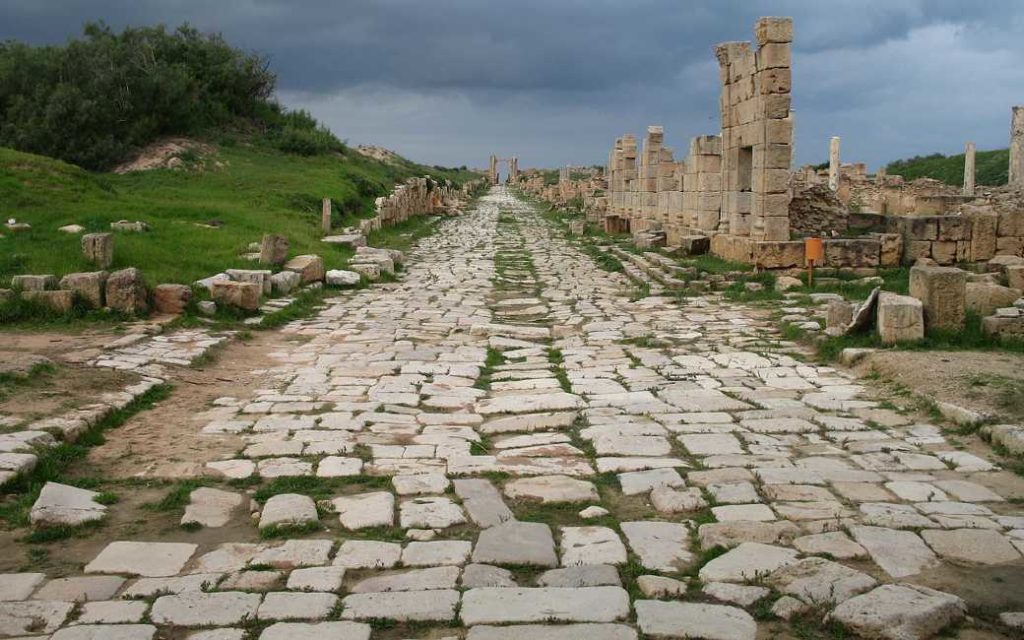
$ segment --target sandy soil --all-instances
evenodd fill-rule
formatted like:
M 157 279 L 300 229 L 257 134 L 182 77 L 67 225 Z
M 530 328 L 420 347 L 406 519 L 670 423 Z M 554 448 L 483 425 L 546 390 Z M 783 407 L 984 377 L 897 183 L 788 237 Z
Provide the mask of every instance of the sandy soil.
M 1014 422 L 1024 421 L 1024 354 L 991 352 L 935 351 L 931 352 L 885 351 L 872 354 L 856 367 L 859 374 L 864 375 L 874 370 L 883 377 L 934 399 L 955 404 Z
M 174 369 L 170 381 L 176 387 L 171 395 L 150 410 L 138 413 L 109 435 L 106 443 L 90 451 L 89 462 L 102 468 L 104 476 L 110 478 L 148 477 L 179 478 L 203 475 L 204 463 L 235 453 L 242 447 L 242 440 L 236 436 L 212 436 L 199 434 L 206 420 L 196 415 L 211 408 L 213 399 L 228 396 L 248 398 L 253 390 L 272 382 L 269 376 L 254 371 L 274 366 L 278 362 L 266 356 L 283 338 L 279 333 L 257 333 L 250 341 L 232 341 L 216 351 L 212 363 L 196 369 Z

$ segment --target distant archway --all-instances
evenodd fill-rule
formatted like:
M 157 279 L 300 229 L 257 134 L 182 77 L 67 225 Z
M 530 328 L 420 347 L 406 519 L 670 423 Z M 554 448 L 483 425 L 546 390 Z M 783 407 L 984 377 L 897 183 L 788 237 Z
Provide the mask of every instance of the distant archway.
M 507 176 L 506 183 L 511 183 L 517 180 L 519 175 L 518 158 L 514 156 L 507 158 L 501 158 L 495 155 L 491 155 L 490 160 L 488 176 L 491 184 L 495 185 L 499 184 L 500 176 L 500 163 L 506 163 L 507 169 Z

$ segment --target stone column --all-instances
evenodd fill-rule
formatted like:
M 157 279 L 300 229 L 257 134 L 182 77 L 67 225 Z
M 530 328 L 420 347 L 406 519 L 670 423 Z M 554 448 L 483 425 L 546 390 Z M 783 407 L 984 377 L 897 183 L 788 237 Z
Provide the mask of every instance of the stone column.
M 974 142 L 967 142 L 965 150 L 964 177 L 963 188 L 963 196 L 975 196 L 975 153 L 976 151 Z
M 1011 137 L 1009 151 L 1009 185 L 1024 190 L 1024 105 L 1012 107 Z
M 331 230 L 332 203 L 330 198 L 323 198 L 322 203 L 322 229 L 325 234 L 329 234 Z
M 839 187 L 840 171 L 840 137 L 834 136 L 830 139 L 829 160 L 829 171 L 828 182 L 829 188 L 833 191 L 837 191 Z

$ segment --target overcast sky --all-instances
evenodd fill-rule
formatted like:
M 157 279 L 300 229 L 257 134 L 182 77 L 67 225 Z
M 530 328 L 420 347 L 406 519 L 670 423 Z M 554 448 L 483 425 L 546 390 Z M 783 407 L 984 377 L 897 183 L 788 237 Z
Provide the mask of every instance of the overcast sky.
M 1011 104 L 1024 104 L 1024 0 L 702 0 L 0 0 L 0 38 L 57 44 L 79 33 L 84 21 L 102 19 L 114 26 L 188 22 L 205 31 L 220 31 L 234 44 L 266 54 L 278 76 L 278 98 L 288 106 L 306 108 L 352 144 L 377 144 L 430 164 L 485 166 L 489 154 L 518 155 L 521 167 L 604 163 L 615 137 L 630 132 L 641 137 L 648 124 L 664 125 L 667 143 L 682 157 L 692 136 L 718 132 L 718 73 L 712 47 L 722 41 L 751 40 L 753 23 L 759 15 L 793 15 L 795 23 L 793 105 L 796 115 L 796 161 L 801 164 L 825 161 L 830 135 L 842 136 L 843 161 L 866 161 L 872 169 L 892 159 L 931 152 L 958 153 L 969 139 L 981 149 L 1007 147 Z

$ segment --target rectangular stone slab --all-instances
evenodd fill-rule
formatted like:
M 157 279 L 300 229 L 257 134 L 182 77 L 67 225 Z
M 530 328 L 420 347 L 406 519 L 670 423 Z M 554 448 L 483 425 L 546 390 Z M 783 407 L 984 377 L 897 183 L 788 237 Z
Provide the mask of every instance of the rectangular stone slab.
M 460 614 L 465 625 L 552 621 L 581 622 L 613 622 L 629 615 L 629 599 L 625 590 L 619 587 L 584 587 L 578 588 L 486 588 L 472 589 L 465 593 Z

